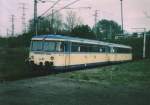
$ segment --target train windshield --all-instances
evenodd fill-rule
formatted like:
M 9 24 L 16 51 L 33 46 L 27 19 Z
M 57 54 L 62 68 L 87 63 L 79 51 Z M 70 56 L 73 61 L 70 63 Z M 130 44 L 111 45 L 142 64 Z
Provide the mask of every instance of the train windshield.
M 42 51 L 43 49 L 43 41 L 32 41 L 31 46 L 31 50 L 34 51 Z
M 60 42 L 52 41 L 32 41 L 31 47 L 31 51 L 38 51 L 51 52 L 58 52 L 59 50 Z
M 56 52 L 57 50 L 57 43 L 59 42 L 55 42 L 48 41 L 44 42 L 43 49 L 44 51 L 49 52 Z

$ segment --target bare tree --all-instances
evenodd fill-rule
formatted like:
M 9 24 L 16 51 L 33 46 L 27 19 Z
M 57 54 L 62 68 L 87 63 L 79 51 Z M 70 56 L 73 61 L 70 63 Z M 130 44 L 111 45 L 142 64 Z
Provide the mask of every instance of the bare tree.
M 77 17 L 76 13 L 72 11 L 69 11 L 67 14 L 66 19 L 65 28 L 70 31 L 72 31 L 75 26 L 76 28 L 76 26 L 81 24 L 81 18 L 79 17 Z
M 62 24 L 63 24 L 62 20 L 63 22 L 62 18 L 63 18 L 61 14 L 58 12 L 54 13 L 56 14 L 52 14 L 54 15 L 49 17 L 50 21 L 50 25 L 54 32 L 56 32 L 62 29 Z

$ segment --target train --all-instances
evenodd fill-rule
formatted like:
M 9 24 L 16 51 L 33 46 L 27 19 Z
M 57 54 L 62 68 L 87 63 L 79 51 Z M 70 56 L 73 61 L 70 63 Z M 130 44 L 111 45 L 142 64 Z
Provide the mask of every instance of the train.
M 59 35 L 55 35 L 52 34 L 48 35 L 43 35 L 33 36 L 31 40 L 29 56 L 28 60 L 29 64 L 35 67 L 41 67 L 49 69 L 54 69 L 52 70 L 59 69 L 63 69 L 80 68 L 84 68 L 94 66 L 107 64 L 114 63 L 124 62 L 131 61 L 132 59 L 132 47 L 130 46 L 120 44 L 110 43 L 102 41 L 92 40 L 81 38 L 67 36 Z

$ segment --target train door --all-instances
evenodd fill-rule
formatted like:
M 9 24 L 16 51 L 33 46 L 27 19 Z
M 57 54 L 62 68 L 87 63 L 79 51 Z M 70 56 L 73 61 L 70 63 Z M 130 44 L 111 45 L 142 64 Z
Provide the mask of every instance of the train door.
M 114 62 L 116 59 L 115 48 L 113 47 L 111 47 L 111 53 L 110 58 L 110 62 Z
M 109 46 L 105 46 L 105 50 L 106 56 L 105 54 L 106 58 L 106 62 L 109 62 L 110 61 L 110 57 L 111 49 Z
M 70 64 L 70 58 L 71 46 L 71 42 L 68 42 L 68 41 L 64 43 L 64 50 L 65 54 L 64 52 L 65 59 L 64 64 L 65 62 L 65 68 L 68 68 Z

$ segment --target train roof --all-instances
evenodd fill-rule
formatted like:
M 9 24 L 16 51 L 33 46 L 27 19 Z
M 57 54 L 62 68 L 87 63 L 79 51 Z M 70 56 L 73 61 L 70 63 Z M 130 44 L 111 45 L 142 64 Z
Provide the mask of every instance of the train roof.
M 90 44 L 107 45 L 107 46 L 116 47 L 128 48 L 132 49 L 130 48 L 132 47 L 124 45 L 120 44 L 108 43 L 109 42 L 99 41 L 86 39 L 74 37 L 59 35 L 55 35 L 51 34 L 49 35 L 40 35 L 34 36 L 33 35 L 32 40 L 52 40 L 67 41 L 76 42 Z

